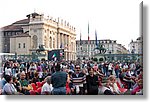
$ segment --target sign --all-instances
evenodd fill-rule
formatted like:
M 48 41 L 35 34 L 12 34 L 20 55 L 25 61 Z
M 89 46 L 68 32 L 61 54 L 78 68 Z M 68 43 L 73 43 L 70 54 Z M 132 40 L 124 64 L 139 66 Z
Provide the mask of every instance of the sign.
M 61 61 L 64 57 L 64 49 L 58 49 L 54 50 L 48 51 L 48 60 L 53 61 L 51 60 L 56 61 Z

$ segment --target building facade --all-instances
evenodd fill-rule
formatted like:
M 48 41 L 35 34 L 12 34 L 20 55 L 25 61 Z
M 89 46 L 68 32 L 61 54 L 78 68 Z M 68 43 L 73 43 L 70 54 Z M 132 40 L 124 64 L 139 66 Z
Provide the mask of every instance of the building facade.
M 143 49 L 142 45 L 142 41 L 141 37 L 139 37 L 135 40 L 137 41 L 134 41 L 132 40 L 129 45 L 129 52 L 132 54 L 142 54 Z
M 99 53 L 99 51 L 94 49 L 97 47 L 96 46 L 96 41 L 94 40 L 90 40 L 89 44 L 88 41 L 89 40 L 81 40 L 83 41 L 77 40 L 76 43 L 76 49 L 77 47 L 76 52 L 77 50 L 76 54 L 77 52 L 77 58 L 81 58 L 82 60 L 83 56 L 85 58 L 91 58 L 95 56 L 95 55 Z M 104 54 L 127 54 L 128 52 L 126 48 L 120 44 L 117 44 L 116 40 L 112 40 L 106 39 L 108 40 L 99 40 L 98 41 L 97 40 L 98 44 L 102 44 L 105 49 L 106 49 L 106 53 Z
M 44 14 L 33 13 L 28 15 L 27 14 L 27 19 L 21 20 L 14 23 L 8 26 L 2 28 L 3 36 L 3 43 L 4 41 L 3 48 L 3 52 L 7 52 L 21 54 L 25 55 L 28 54 L 32 54 L 32 52 L 34 52 L 38 49 L 40 45 L 43 45 L 46 50 L 49 51 L 56 49 L 64 49 L 64 56 L 66 60 L 75 60 L 76 58 L 76 32 L 75 27 L 72 26 L 67 22 L 62 19 L 59 18 L 55 19 L 52 17 L 44 17 Z

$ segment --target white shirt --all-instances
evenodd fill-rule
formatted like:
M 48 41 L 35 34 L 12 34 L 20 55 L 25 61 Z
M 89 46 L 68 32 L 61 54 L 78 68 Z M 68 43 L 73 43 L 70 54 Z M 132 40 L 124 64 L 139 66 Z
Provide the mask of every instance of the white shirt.
M 37 68 L 35 64 L 34 66 L 31 65 L 30 64 L 29 71 L 34 72 L 38 69 Z
M 120 91 L 116 83 L 113 84 L 115 92 L 118 94 L 120 94 Z
M 48 92 L 51 93 L 53 89 L 52 84 L 49 85 L 47 82 L 42 86 L 41 94 L 44 94 L 44 92 Z
M 103 94 L 105 91 L 106 90 L 110 90 L 111 92 L 111 89 L 105 86 L 102 86 L 101 90 Z
M 7 75 L 11 75 L 12 73 L 11 72 L 11 68 L 6 69 L 8 68 L 5 69 L 5 74 Z
M 108 69 L 108 70 L 112 70 L 112 64 L 109 64 Z
M 127 69 L 128 67 L 128 65 L 124 65 L 123 68 Z
M 2 92 L 6 94 L 9 93 L 11 94 L 15 94 L 17 91 L 13 84 L 7 83 L 6 83 L 3 88 Z

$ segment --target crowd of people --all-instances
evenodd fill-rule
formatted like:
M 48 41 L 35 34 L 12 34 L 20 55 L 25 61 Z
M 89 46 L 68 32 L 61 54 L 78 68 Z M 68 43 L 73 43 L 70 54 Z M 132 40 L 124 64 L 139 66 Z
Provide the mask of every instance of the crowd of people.
M 135 94 L 142 95 L 143 93 L 143 66 L 139 64 L 141 63 L 135 62 L 122 62 L 118 61 L 114 62 L 96 62 L 89 60 L 83 60 L 79 61 L 63 61 L 59 62 L 53 61 L 46 61 L 30 62 L 26 62 L 8 61 L 4 63 L 2 76 L 0 82 L 0 94 L 3 95 L 125 95 L 123 94 L 137 95 Z

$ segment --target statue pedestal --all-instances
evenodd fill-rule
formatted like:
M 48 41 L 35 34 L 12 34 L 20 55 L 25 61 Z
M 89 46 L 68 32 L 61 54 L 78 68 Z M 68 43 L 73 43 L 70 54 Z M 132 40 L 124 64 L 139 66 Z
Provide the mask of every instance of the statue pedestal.
M 104 55 L 100 54 L 93 55 L 95 56 L 93 57 L 98 59 L 96 60 L 99 62 L 104 62 L 106 60 Z

